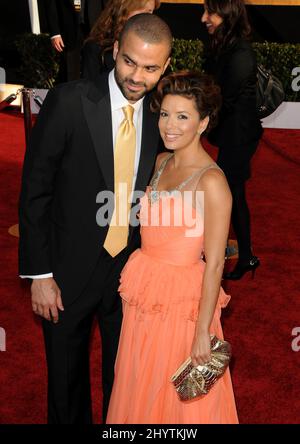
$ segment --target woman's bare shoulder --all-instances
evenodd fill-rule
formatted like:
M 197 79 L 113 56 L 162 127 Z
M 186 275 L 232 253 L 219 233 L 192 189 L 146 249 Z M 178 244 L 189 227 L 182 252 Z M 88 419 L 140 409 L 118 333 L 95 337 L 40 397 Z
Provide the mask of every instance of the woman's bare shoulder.
M 221 200 L 219 201 L 226 200 L 229 204 L 231 201 L 231 193 L 225 175 L 221 169 L 217 167 L 213 168 L 210 168 L 205 171 L 200 178 L 197 185 L 197 190 L 206 192 L 206 195 L 210 196 L 214 199 Z

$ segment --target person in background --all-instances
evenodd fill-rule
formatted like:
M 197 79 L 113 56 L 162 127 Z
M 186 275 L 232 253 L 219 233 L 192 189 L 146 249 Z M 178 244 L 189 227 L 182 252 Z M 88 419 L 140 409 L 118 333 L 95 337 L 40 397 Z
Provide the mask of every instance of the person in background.
M 108 0 L 47 0 L 45 4 L 50 36 L 52 45 L 56 51 L 62 55 L 60 68 L 59 81 L 68 81 L 75 80 L 80 78 L 80 52 L 83 42 L 93 25 L 96 18 L 105 6 Z
M 112 56 L 114 42 L 118 39 L 120 33 L 126 21 L 131 17 L 140 13 L 151 13 L 160 6 L 160 0 L 112 0 L 107 2 L 106 6 L 93 27 L 82 49 L 82 77 L 92 80 L 96 78 L 100 73 L 113 68 L 114 64 L 113 55 Z
M 219 148 L 217 163 L 223 170 L 227 178 L 233 198 L 232 219 L 232 224 L 237 239 L 239 254 L 238 262 L 233 270 L 224 274 L 225 279 L 239 280 L 248 270 L 254 272 L 260 264 L 259 260 L 253 253 L 251 243 L 250 214 L 246 198 L 246 182 L 250 177 L 250 162 L 257 148 L 262 132 L 262 127 L 256 111 L 256 95 L 257 67 L 256 58 L 249 39 L 251 31 L 244 2 L 243 0 L 205 0 L 202 21 L 206 26 L 210 39 L 209 57 L 206 63 L 206 71 L 214 76 L 222 91 L 223 103 L 219 118 L 219 123 L 209 136 L 209 141 Z

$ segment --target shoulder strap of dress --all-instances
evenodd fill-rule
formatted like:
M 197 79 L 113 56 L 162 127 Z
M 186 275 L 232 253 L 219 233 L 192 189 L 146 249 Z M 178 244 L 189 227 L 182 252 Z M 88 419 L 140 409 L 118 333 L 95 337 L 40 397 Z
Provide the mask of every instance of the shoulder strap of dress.
M 160 173 L 160 175 L 163 171 L 166 165 L 170 158 L 174 156 L 174 153 L 169 153 L 169 155 L 165 157 L 163 161 L 161 163 L 158 169 L 158 170 Z
M 199 179 L 207 170 L 212 169 L 217 169 L 219 170 L 224 174 L 222 169 L 215 163 L 213 163 L 203 168 L 199 171 L 200 175 L 199 173 Z
M 210 169 L 218 169 L 223 172 L 215 163 L 214 163 L 200 169 L 196 171 L 192 174 L 176 188 L 180 189 L 183 188 L 186 184 L 192 180 L 192 179 L 197 178 L 197 183 L 205 172 Z
M 199 182 L 201 178 L 205 173 L 207 171 L 211 169 L 217 169 L 223 173 L 224 174 L 223 170 L 215 163 L 213 163 L 199 170 L 198 173 L 197 179 L 193 185 L 193 191 L 194 195 L 193 200 L 194 198 L 194 203 L 195 207 L 200 203 L 201 208 L 202 208 L 203 202 L 203 195 L 201 191 L 200 198 L 197 194 L 197 187 Z M 199 203 L 198 200 L 198 199 L 200 199 Z
M 223 170 L 215 163 L 213 163 L 205 167 L 198 171 L 197 182 L 196 187 L 203 174 L 210 169 L 217 169 L 223 173 L 224 174 Z
M 166 165 L 169 160 L 173 155 L 173 153 L 171 153 L 167 156 L 166 156 L 154 174 L 150 182 L 150 186 L 153 188 L 156 188 L 157 183 Z

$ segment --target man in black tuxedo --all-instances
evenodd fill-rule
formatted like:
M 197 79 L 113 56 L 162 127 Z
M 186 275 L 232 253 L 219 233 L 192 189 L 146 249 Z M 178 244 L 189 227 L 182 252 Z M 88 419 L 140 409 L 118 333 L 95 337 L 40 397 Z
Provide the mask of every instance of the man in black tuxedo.
M 105 6 L 110 0 L 85 0 L 88 1 L 87 16 L 88 16 L 89 24 L 90 30 L 100 15 Z
M 75 80 L 80 78 L 80 52 L 84 39 L 88 34 L 91 28 L 103 9 L 108 0 L 47 0 L 45 4 L 52 46 L 59 52 L 63 54 L 64 66 L 62 71 L 66 71 L 60 76 L 69 81 Z
M 120 298 L 118 291 L 120 273 L 130 253 L 139 246 L 139 228 L 129 226 L 127 246 L 115 256 L 111 256 L 105 248 L 109 225 L 100 226 L 95 222 L 100 205 L 96 202 L 99 192 L 115 190 L 114 176 L 116 172 L 115 155 L 116 135 L 124 117 L 123 110 L 130 103 L 134 109 L 133 121 L 136 132 L 135 163 L 132 189 L 144 191 L 153 169 L 159 142 L 157 116 L 151 113 L 149 107 L 149 93 L 154 87 L 168 66 L 172 40 L 169 28 L 159 17 L 149 14 L 142 14 L 132 17 L 126 24 L 119 41 L 114 46 L 115 69 L 108 74 L 99 77 L 95 83 L 85 80 L 60 85 L 49 92 L 41 110 L 25 157 L 20 202 L 20 235 L 19 260 L 21 277 L 33 278 L 31 290 L 33 311 L 44 318 L 43 323 L 48 369 L 48 422 L 53 423 L 92 423 L 89 372 L 89 341 L 93 318 L 97 315 L 102 341 L 103 418 L 105 418 L 113 382 L 114 364 L 118 343 L 122 315 Z

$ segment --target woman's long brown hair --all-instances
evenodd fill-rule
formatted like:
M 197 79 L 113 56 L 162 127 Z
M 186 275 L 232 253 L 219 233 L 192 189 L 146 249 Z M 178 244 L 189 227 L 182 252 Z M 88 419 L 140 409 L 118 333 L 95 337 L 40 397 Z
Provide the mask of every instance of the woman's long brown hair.
M 223 23 L 216 29 L 212 37 L 212 49 L 217 53 L 232 43 L 238 38 L 249 38 L 251 31 L 251 26 L 250 26 L 244 0 L 205 0 L 205 7 L 209 14 L 217 14 L 223 19 Z
M 100 15 L 93 27 L 87 40 L 88 41 L 92 40 L 99 44 L 104 51 L 112 49 L 114 43 L 118 38 L 121 31 L 131 12 L 141 9 L 145 6 L 148 0 L 110 0 Z M 155 9 L 158 9 L 160 5 L 160 0 L 155 0 Z

